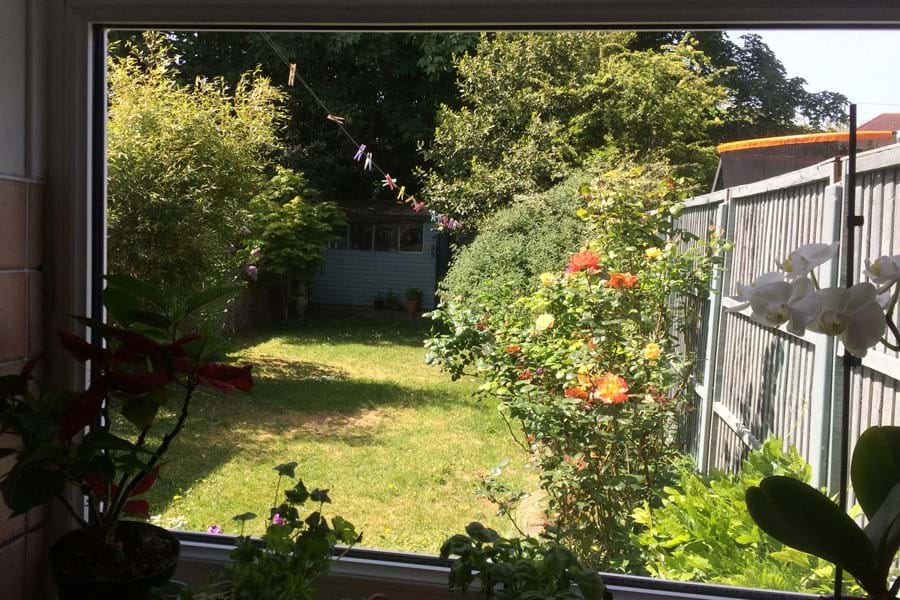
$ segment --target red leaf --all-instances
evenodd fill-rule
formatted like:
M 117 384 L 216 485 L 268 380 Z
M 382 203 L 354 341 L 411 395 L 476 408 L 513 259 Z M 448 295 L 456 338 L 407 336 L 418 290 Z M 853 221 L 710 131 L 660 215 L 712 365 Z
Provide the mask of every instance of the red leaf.
M 252 365 L 236 366 L 220 363 L 205 363 L 198 366 L 197 373 L 199 381 L 206 385 L 228 392 L 238 389 L 242 391 L 248 392 L 253 388 Z
M 84 478 L 84 482 L 90 489 L 96 498 L 101 499 L 105 499 L 107 482 L 96 472 L 88 473 Z M 109 484 L 115 489 L 115 484 Z
M 124 504 L 122 512 L 126 514 L 143 517 L 144 518 L 149 518 L 149 502 L 146 500 L 131 500 Z
M 154 469 L 144 476 L 141 480 L 135 487 L 129 495 L 129 497 L 139 495 L 147 492 L 157 480 L 159 473 L 159 464 Z
M 94 382 L 87 391 L 77 395 L 71 400 L 62 418 L 59 435 L 63 439 L 67 440 L 71 438 L 85 427 L 94 423 L 100 410 L 105 394 L 104 386 L 98 382 Z
M 112 388 L 122 391 L 129 394 L 142 394 L 164 386 L 172 382 L 175 379 L 171 373 L 155 371 L 148 372 L 126 373 L 112 372 L 108 373 L 107 378 Z
M 66 332 L 58 331 L 58 335 L 64 348 L 77 360 L 84 362 L 91 360 L 103 360 L 106 356 L 106 350 L 100 347 L 92 345 L 82 338 Z

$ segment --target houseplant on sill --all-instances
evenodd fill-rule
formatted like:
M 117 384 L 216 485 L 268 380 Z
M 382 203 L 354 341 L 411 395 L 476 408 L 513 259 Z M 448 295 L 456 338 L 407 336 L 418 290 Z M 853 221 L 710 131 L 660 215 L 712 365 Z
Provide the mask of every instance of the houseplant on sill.
M 167 531 L 136 519 L 148 517 L 149 503 L 142 497 L 156 482 L 167 451 L 185 424 L 193 397 L 202 386 L 224 391 L 249 391 L 253 384 L 250 366 L 234 366 L 214 361 L 217 350 L 208 328 L 197 328 L 198 312 L 210 303 L 235 293 L 237 288 L 217 288 L 177 301 L 148 285 L 127 276 L 109 276 L 103 297 L 113 326 L 87 319 L 80 320 L 105 339 L 105 348 L 71 334 L 60 332 L 61 345 L 77 360 L 90 365 L 90 384 L 86 392 L 32 393 L 31 374 L 35 362 L 29 363 L 19 375 L 0 378 L 0 431 L 19 437 L 19 447 L 0 449 L 0 456 L 13 456 L 15 463 L 0 483 L 0 492 L 13 517 L 50 502 L 60 501 L 80 527 L 64 535 L 51 548 L 51 562 L 61 599 L 141 598 L 148 588 L 163 583 L 174 573 L 178 556 L 178 540 Z M 157 416 L 165 404 L 177 413 L 175 424 L 163 433 L 158 444 L 150 444 L 151 429 L 162 426 Z M 111 432 L 114 410 L 133 433 L 124 437 Z M 85 520 L 81 503 L 66 497 L 67 486 L 83 493 L 90 517 Z
M 900 578 L 889 584 L 892 563 L 900 546 L 900 426 L 876 426 L 866 430 L 859 438 L 850 465 L 851 483 L 868 522 L 863 528 L 826 496 L 811 486 L 787 477 L 768 477 L 746 491 L 746 503 L 751 516 L 760 528 L 786 545 L 828 560 L 852 575 L 872 600 L 893 600 L 900 591 Z M 796 249 L 779 265 L 780 271 L 764 274 L 749 286 L 741 286 L 734 311 L 751 307 L 751 319 L 774 328 L 784 324 L 791 333 L 802 336 L 806 329 L 840 338 L 846 353 L 862 359 L 879 342 L 889 349 L 900 350 L 900 335 L 894 314 L 900 295 L 900 256 L 883 256 L 866 264 L 869 281 L 846 288 L 820 288 L 813 269 L 836 256 L 838 244 L 809 244 Z
M 407 313 L 412 316 L 418 313 L 420 303 L 422 294 L 418 288 L 408 288 L 406 291 L 406 303 Z

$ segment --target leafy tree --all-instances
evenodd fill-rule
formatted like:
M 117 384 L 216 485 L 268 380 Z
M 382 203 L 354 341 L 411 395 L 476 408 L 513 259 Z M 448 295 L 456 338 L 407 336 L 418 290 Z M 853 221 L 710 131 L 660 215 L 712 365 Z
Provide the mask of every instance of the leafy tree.
M 191 85 L 180 85 L 170 45 L 160 33 L 144 33 L 141 46 L 126 44 L 109 63 L 108 184 L 109 270 L 130 275 L 176 292 L 206 286 L 231 278 L 238 265 L 233 245 L 243 224 L 249 199 L 257 193 L 279 145 L 276 133 L 283 117 L 282 94 L 258 72 L 247 72 L 230 91 L 222 80 L 200 80 Z
M 668 44 L 678 43 L 687 34 L 697 40 L 697 47 L 707 55 L 710 65 L 718 70 L 720 83 L 728 90 L 728 104 L 723 123 L 712 132 L 716 141 L 729 141 L 826 129 L 846 124 L 848 100 L 843 94 L 830 91 L 811 92 L 806 89 L 807 82 L 801 77 L 788 77 L 783 64 L 758 34 L 741 35 L 740 44 L 733 42 L 724 31 L 676 32 L 649 32 L 637 34 L 631 47 L 647 50 L 661 48 Z
M 657 50 L 630 50 L 633 34 L 591 32 L 482 35 L 474 52 L 459 59 L 458 84 L 462 107 L 441 107 L 434 141 L 423 154 L 435 167 L 421 171 L 429 201 L 436 209 L 476 222 L 512 201 L 515 195 L 546 190 L 559 181 L 591 155 L 614 147 L 643 156 L 667 159 L 677 167 L 679 173 L 703 180 L 715 164 L 708 131 L 718 123 L 719 106 L 725 100 L 724 90 L 713 83 L 719 74 L 689 40 Z
M 278 167 L 276 173 L 250 202 L 249 236 L 245 243 L 244 254 L 248 270 L 256 276 L 277 281 L 280 285 L 287 301 L 296 285 L 309 286 L 316 272 L 324 262 L 324 244 L 335 237 L 334 230 L 345 223 L 343 213 L 335 203 L 319 201 L 317 192 L 311 189 L 303 176 L 289 169 Z M 286 300 L 282 307 L 287 308 Z
M 406 185 L 413 183 L 412 171 L 421 160 L 417 145 L 431 140 L 439 104 L 455 105 L 455 57 L 473 46 L 478 36 L 471 33 L 300 33 L 286 32 L 269 34 L 275 43 L 298 67 L 298 71 L 330 109 L 346 119 L 346 127 L 373 152 L 375 160 Z M 257 69 L 285 91 L 286 125 L 282 131 L 283 151 L 279 163 L 304 173 L 314 188 L 333 199 L 388 197 L 377 178 L 362 171 L 361 164 L 352 160 L 355 149 L 300 83 L 287 87 L 288 68 L 259 32 L 174 32 L 168 36 L 179 59 L 179 76 L 184 84 L 191 83 L 198 77 L 222 77 L 228 86 L 235 86 L 245 72 Z M 134 38 L 134 34 L 122 31 L 116 35 Z

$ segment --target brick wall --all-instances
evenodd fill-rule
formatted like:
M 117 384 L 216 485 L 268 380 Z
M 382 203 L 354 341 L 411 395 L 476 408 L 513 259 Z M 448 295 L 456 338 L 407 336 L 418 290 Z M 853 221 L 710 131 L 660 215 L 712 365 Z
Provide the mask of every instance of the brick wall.
M 42 311 L 44 306 L 42 282 L 44 184 L 37 182 L 0 178 L 0 374 L 17 373 L 28 359 L 41 353 L 44 342 Z M 11 600 L 20 598 L 29 599 L 47 598 L 47 536 L 45 532 L 45 508 L 9 520 L 9 510 L 0 502 L 0 597 Z M 8 435 L 0 435 L 0 447 L 7 447 L 16 440 Z M 0 462 L 0 474 L 9 467 L 9 458 Z

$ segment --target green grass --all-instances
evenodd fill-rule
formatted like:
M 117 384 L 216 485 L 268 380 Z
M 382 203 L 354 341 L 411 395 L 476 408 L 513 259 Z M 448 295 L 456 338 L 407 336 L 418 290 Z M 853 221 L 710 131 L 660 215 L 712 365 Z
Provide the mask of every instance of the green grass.
M 495 507 L 474 497 L 478 470 L 486 470 L 504 458 L 513 459 L 506 471 L 512 484 L 533 488 L 535 478 L 492 403 L 473 399 L 474 382 L 453 382 L 437 369 L 425 365 L 422 344 L 428 325 L 421 321 L 382 320 L 348 317 L 311 319 L 293 328 L 256 334 L 233 341 L 231 357 L 254 364 L 256 384 L 251 394 L 204 396 L 195 400 L 185 429 L 173 445 L 159 481 L 150 497 L 152 514 L 161 514 L 163 525 L 203 531 L 212 523 L 222 524 L 228 534 L 239 531 L 231 516 L 248 511 L 266 516 L 274 498 L 276 475 L 272 467 L 281 462 L 298 461 L 298 471 L 308 486 L 331 488 L 331 515 L 342 514 L 364 533 L 363 546 L 435 553 L 443 540 L 476 519 L 511 534 L 511 525 L 495 515 Z M 251 522 L 253 533 L 261 533 L 262 521 Z

